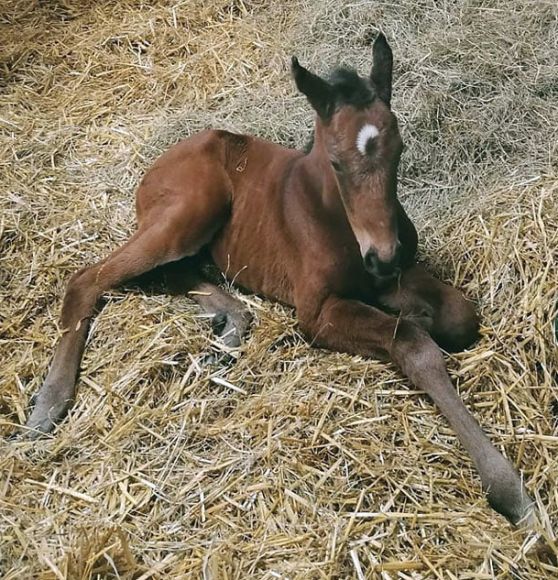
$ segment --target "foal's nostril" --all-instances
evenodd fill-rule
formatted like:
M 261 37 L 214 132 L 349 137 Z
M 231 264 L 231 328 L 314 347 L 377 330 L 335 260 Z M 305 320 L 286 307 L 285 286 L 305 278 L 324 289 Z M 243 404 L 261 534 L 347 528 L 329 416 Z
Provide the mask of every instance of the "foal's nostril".
M 392 276 L 398 272 L 399 268 L 399 256 L 398 251 L 391 260 L 386 262 L 379 259 L 377 253 L 373 250 L 369 250 L 366 254 L 363 259 L 365 269 L 374 276 L 383 277 L 387 277 Z
M 369 250 L 365 255 L 363 260 L 364 262 L 365 269 L 370 273 L 376 274 L 377 265 L 378 261 L 378 256 L 373 250 Z
M 377 273 L 381 276 L 389 276 L 394 274 L 396 270 L 397 264 L 394 260 L 387 262 L 385 262 L 378 260 L 376 265 Z

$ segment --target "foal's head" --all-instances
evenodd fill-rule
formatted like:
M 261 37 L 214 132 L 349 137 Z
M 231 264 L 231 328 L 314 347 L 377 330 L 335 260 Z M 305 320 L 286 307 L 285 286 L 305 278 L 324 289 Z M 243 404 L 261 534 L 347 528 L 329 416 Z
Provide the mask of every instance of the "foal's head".
M 296 58 L 292 58 L 292 69 L 297 87 L 306 96 L 318 115 L 315 136 L 315 146 L 319 147 L 327 157 L 335 176 L 349 222 L 360 247 L 365 267 L 370 273 L 380 278 L 393 276 L 398 271 L 400 248 L 397 223 L 396 173 L 403 146 L 395 117 L 390 108 L 392 77 L 392 52 L 384 36 L 380 35 L 375 41 L 373 49 L 373 68 L 369 77 L 360 77 L 355 70 L 344 68 L 337 69 L 327 81 L 303 68 Z

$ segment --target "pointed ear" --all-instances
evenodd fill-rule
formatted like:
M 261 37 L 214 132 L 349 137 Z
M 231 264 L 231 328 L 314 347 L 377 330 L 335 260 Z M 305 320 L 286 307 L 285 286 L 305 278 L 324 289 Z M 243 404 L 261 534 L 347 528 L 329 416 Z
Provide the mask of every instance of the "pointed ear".
M 376 39 L 373 46 L 373 66 L 371 74 L 371 80 L 377 91 L 379 98 L 385 102 L 389 106 L 391 100 L 393 59 L 392 51 L 384 35 L 381 32 Z
M 301 66 L 297 58 L 293 55 L 291 66 L 292 73 L 298 90 L 306 96 L 309 102 L 322 120 L 328 120 L 333 113 L 335 102 L 332 89 L 329 83 Z

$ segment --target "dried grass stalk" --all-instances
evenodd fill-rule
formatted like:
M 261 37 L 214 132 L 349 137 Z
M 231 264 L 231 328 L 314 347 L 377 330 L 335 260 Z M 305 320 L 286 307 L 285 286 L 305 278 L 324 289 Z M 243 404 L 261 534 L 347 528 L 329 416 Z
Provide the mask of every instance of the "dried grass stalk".
M 557 296 L 558 200 L 557 10 L 555 1 L 433 2 L 383 2 L 224 0 L 177 2 L 3 1 L 0 17 L 0 431 L 5 434 L 24 419 L 26 405 L 44 377 L 58 330 L 56 323 L 66 279 L 77 268 L 100 257 L 128 237 L 133 227 L 133 189 L 151 159 L 170 143 L 207 125 L 238 129 L 300 147 L 308 136 L 312 116 L 302 97 L 295 95 L 286 64 L 292 52 L 321 73 L 340 59 L 367 70 L 374 31 L 381 26 L 394 46 L 397 62 L 395 102 L 407 148 L 401 170 L 401 197 L 422 230 L 421 254 L 441 277 L 462 287 L 483 311 L 483 339 L 470 351 L 447 359 L 460 393 L 498 445 L 515 458 L 539 504 L 549 554 L 557 552 L 554 531 L 558 515 L 557 344 L 553 330 Z M 258 319 L 248 342 L 230 367 L 206 367 L 200 362 L 214 344 L 209 328 L 189 299 L 115 290 L 92 329 L 75 408 L 52 439 L 36 443 L 0 442 L 0 574 L 4 578 L 552 578 L 558 570 L 548 558 L 533 553 L 536 537 L 515 532 L 487 507 L 471 463 L 431 404 L 387 364 L 311 349 L 298 335 L 292 312 L 253 297 L 242 297 Z

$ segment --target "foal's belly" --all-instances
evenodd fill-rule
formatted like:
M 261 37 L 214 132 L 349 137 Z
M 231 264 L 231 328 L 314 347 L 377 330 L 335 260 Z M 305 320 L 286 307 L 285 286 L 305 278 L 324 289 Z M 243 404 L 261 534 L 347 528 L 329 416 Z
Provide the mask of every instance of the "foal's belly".
M 254 293 L 259 294 L 286 304 L 293 305 L 292 286 L 289 275 L 287 261 L 277 250 L 277 239 L 270 233 L 261 231 L 257 224 L 245 224 L 241 227 L 235 227 L 234 222 L 230 222 L 219 232 L 211 245 L 212 259 L 228 280 Z
M 261 196 L 255 195 L 245 196 L 235 195 L 230 217 L 215 237 L 210 246 L 213 261 L 229 280 L 253 292 L 287 304 L 293 305 L 291 276 L 294 257 L 289 256 L 290 250 L 279 222 L 280 210 L 267 193 L 261 192 Z

